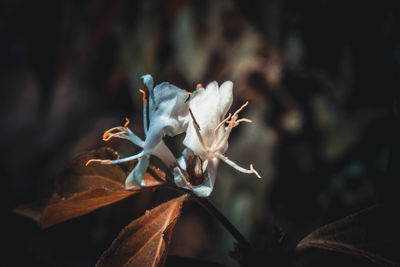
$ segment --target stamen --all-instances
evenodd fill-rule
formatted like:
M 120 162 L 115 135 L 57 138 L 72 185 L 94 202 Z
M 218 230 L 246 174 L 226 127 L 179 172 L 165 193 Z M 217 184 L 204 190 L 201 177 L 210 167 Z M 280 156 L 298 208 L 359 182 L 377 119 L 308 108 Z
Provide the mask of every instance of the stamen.
M 124 131 L 122 131 L 114 133 L 110 133 L 111 131 L 116 130 L 116 129 L 121 130 L 121 127 L 116 127 L 111 129 L 110 129 L 103 134 L 103 139 L 104 141 L 108 141 L 112 138 L 116 136 L 122 135 L 124 134 L 128 134 L 128 132 Z
M 258 172 L 254 169 L 253 164 L 250 164 L 250 169 L 258 178 L 262 178 L 261 177 Z
M 262 178 L 261 177 L 255 169 L 254 170 L 252 163 L 249 170 L 242 167 L 238 165 L 225 156 L 219 153 L 215 153 L 216 156 L 232 167 L 237 170 L 243 173 L 251 174 L 251 173 L 255 174 L 258 178 Z
M 201 89 L 199 88 L 203 88 L 203 85 L 200 83 L 199 82 L 196 86 L 196 90 Z
M 119 127 L 114 127 L 104 132 L 103 136 L 103 140 L 106 141 L 110 140 L 113 137 L 125 134 L 129 135 L 129 133 L 127 131 L 127 126 L 129 125 L 130 121 L 127 117 L 126 119 L 125 117 L 126 121 L 123 127 L 117 126 Z M 111 133 L 116 130 L 120 132 L 115 133 Z
M 243 119 L 236 120 L 233 118 L 229 123 L 228 127 L 231 128 L 238 126 L 241 122 L 247 122 L 251 123 L 252 121 L 246 118 L 241 118 Z
M 233 116 L 238 116 L 238 113 L 242 110 L 248 105 L 248 101 L 240 107 L 234 114 Z
M 135 160 L 143 156 L 144 155 L 144 151 L 141 151 L 141 152 L 135 155 L 133 155 L 129 157 L 119 159 L 115 160 L 109 160 L 106 162 L 102 162 L 105 164 L 113 164 L 122 163 L 130 161 Z
M 86 166 L 87 166 L 91 163 L 94 162 L 98 162 L 104 164 L 112 161 L 110 160 L 95 159 L 91 159 L 87 161 L 85 165 Z
M 224 119 L 224 120 L 220 122 L 218 126 L 215 128 L 214 133 L 214 137 L 217 133 L 218 129 L 226 123 L 230 119 L 232 114 L 230 112 L 228 116 L 228 117 Z
M 146 101 L 146 94 L 144 90 L 140 89 L 139 90 L 141 94 L 142 92 L 142 99 L 143 105 Z
M 128 118 L 124 118 L 126 119 L 126 123 L 124 124 L 123 128 L 125 128 L 129 125 L 130 121 Z
M 202 172 L 205 173 L 207 169 L 208 165 L 208 160 L 205 160 L 202 165 Z
M 231 117 L 231 120 L 225 122 L 229 124 L 228 125 L 224 134 L 220 135 L 218 140 L 215 143 L 214 141 L 213 147 L 219 147 L 223 144 L 226 143 L 232 129 L 232 128 L 237 126 L 242 122 L 252 122 L 251 120 L 244 118 L 237 120 L 238 115 L 241 110 L 248 105 L 248 102 L 247 102 L 239 108 Z M 218 129 L 217 128 L 222 126 L 223 125 L 219 126 L 219 124 L 216 129 L 215 131 L 214 129 L 214 133 L 215 135 Z M 221 124 L 223 124 L 222 121 Z
M 141 89 L 138 90 L 143 94 L 142 102 L 143 100 L 143 126 L 145 135 L 147 136 L 148 129 L 147 118 L 147 106 L 146 95 L 145 91 L 144 91 Z
M 248 101 L 237 110 L 235 112 L 232 117 L 232 118 L 228 123 L 228 128 L 232 128 L 237 126 L 241 122 L 252 122 L 251 120 L 244 118 L 237 120 L 239 112 L 243 110 L 248 104 Z

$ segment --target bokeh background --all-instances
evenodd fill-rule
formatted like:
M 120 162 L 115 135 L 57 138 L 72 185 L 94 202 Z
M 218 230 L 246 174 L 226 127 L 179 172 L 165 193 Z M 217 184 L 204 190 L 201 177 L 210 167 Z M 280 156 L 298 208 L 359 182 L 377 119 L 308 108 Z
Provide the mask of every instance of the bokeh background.
M 396 1 L 304 1 L 282 0 L 256 1 L 223 0 L 219 1 L 159 0 L 142 1 L 116 0 L 49 1 L 1 0 L 0 5 L 0 130 L 2 194 L 5 245 L 4 266 L 92 266 L 124 226 L 150 208 L 173 196 L 170 192 L 144 193 L 43 231 L 35 223 L 10 212 L 18 205 L 50 196 L 54 177 L 76 155 L 108 144 L 123 153 L 132 153 L 139 150 L 132 145 L 115 141 L 106 144 L 100 139 L 105 130 L 123 124 L 125 116 L 131 119 L 134 132 L 143 137 L 140 75 L 151 73 L 157 82 L 168 81 L 191 92 L 198 83 L 234 81 L 234 101 L 231 112 L 247 101 L 251 104 L 240 114 L 252 120 L 253 124 L 243 124 L 233 130 L 227 156 L 244 167 L 252 162 L 263 178 L 242 174 L 221 163 L 211 200 L 258 249 L 269 248 L 279 231 L 283 231 L 288 245 L 293 245 L 317 227 L 376 203 L 396 205 L 398 201 L 396 181 L 399 177 L 397 156 L 399 145 L 400 16 Z M 194 203 L 187 203 L 176 228 L 170 251 L 171 255 L 200 258 L 229 266 L 239 266 L 228 256 L 233 240 L 214 218 Z M 367 266 L 368 262 L 333 253 L 314 251 L 303 253 L 294 266 L 336 266 L 340 263 Z

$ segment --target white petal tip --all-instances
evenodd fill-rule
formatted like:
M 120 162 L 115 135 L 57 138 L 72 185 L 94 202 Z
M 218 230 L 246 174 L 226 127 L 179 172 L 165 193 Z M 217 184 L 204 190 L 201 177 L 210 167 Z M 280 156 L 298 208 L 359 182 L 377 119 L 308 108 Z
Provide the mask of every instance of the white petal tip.
M 146 75 L 142 75 L 141 78 L 143 82 L 148 88 L 150 90 L 152 89 L 154 84 L 153 77 L 149 74 L 144 74 Z
M 220 90 L 221 88 L 226 89 L 232 89 L 233 85 L 233 82 L 229 80 L 227 81 L 226 81 L 220 86 Z

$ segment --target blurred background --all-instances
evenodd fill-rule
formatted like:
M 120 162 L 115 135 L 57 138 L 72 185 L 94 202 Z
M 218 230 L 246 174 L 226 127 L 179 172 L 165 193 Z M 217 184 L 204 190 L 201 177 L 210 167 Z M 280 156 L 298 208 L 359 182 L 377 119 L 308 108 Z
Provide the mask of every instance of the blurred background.
M 234 81 L 234 97 L 232 112 L 246 102 L 251 103 L 240 115 L 254 121 L 250 124 L 242 124 L 233 130 L 227 156 L 242 166 L 253 164 L 263 178 L 242 174 L 221 163 L 211 200 L 258 249 L 270 248 L 279 233 L 283 232 L 290 247 L 317 227 L 376 203 L 398 204 L 396 181 L 399 175 L 397 156 L 399 149 L 400 22 L 399 10 L 394 1 L 365 2 L 328 0 L 316 1 L 271 0 L 267 1 L 211 0 L 132 1 L 116 0 L 51 1 L 1 0 L 0 5 L 0 130 L 2 194 L 5 218 L 4 234 L 6 242 L 5 266 L 92 266 L 124 226 L 150 208 L 174 196 L 168 191 L 138 194 L 113 205 L 42 231 L 36 224 L 11 212 L 13 207 L 52 195 L 54 177 L 76 155 L 108 144 L 125 154 L 139 151 L 133 145 L 116 140 L 105 144 L 101 139 L 102 133 L 109 128 L 121 125 L 128 116 L 133 131 L 143 137 L 140 75 L 151 73 L 157 83 L 168 81 L 189 91 L 193 91 L 197 83 Z M 228 266 L 239 266 L 229 255 L 233 240 L 217 221 L 195 203 L 188 202 L 174 232 L 169 254 L 208 260 Z M 335 266 L 339 263 L 367 266 L 368 262 L 333 253 L 312 251 L 302 254 L 295 266 Z

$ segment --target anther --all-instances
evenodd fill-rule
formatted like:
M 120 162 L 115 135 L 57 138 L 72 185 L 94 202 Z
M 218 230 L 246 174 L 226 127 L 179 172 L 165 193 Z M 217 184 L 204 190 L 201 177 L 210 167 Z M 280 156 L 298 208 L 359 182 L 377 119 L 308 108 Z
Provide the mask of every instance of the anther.
M 233 117 L 237 116 L 240 111 L 242 110 L 248 105 L 248 101 L 244 104 L 236 111 L 235 112 L 233 116 Z
M 224 119 L 224 120 L 220 122 L 218 126 L 216 127 L 214 131 L 214 135 L 216 135 L 219 128 L 225 124 L 227 122 L 228 122 L 232 115 L 233 114 L 229 113 L 228 117 Z
M 124 131 L 122 131 L 114 133 L 109 133 L 112 131 L 110 130 L 115 130 L 115 128 L 111 129 L 107 131 L 103 134 L 103 141 L 108 141 L 112 138 L 116 136 L 122 135 L 124 134 L 128 134 L 128 132 Z M 119 128 L 121 127 L 116 127 Z
M 253 164 L 250 164 L 250 169 L 258 178 L 262 178 L 261 177 L 258 172 L 254 169 Z
M 203 88 L 203 85 L 200 83 L 199 82 L 196 86 L 196 90 L 201 89 L 199 88 Z
M 144 105 L 146 101 L 146 94 L 144 90 L 140 89 L 139 90 L 142 94 L 143 96 L 142 99 Z
M 238 126 L 241 122 L 247 122 L 251 123 L 252 121 L 246 118 L 241 118 L 243 119 L 236 120 L 233 118 L 229 123 L 228 127 L 231 128 Z
M 91 159 L 87 161 L 85 165 L 86 166 L 87 166 L 91 163 L 94 162 L 98 162 L 104 164 L 102 163 L 106 163 L 111 162 L 111 160 L 107 160 L 95 159 Z
M 125 128 L 129 125 L 130 121 L 127 117 L 126 119 L 125 117 L 126 121 L 123 128 Z

